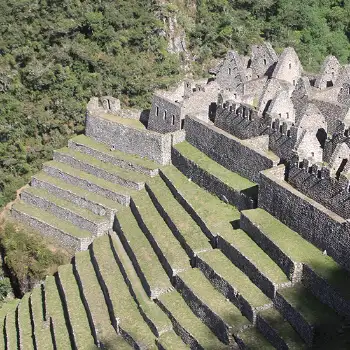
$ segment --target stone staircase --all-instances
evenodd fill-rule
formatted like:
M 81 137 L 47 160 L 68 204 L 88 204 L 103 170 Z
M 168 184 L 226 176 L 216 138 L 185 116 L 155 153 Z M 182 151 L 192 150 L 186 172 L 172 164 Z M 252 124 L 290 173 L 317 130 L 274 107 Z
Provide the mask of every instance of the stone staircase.
M 204 155 L 185 142 L 174 147 L 177 159 L 188 159 L 159 169 L 151 162 L 114 151 L 86 137 L 80 136 L 71 140 L 68 148 L 55 153 L 54 161 L 46 163 L 43 172 L 33 177 L 30 187 L 22 194 L 22 202 L 13 207 L 14 216 L 22 219 L 30 216 L 45 227 L 49 226 L 80 239 L 86 234 L 92 242 L 86 251 L 78 252 L 70 265 L 61 266 L 57 274 L 49 277 L 16 305 L 0 313 L 3 335 L 0 349 L 92 349 L 98 347 L 108 349 L 186 349 L 226 349 L 230 348 L 253 349 L 284 349 L 329 348 L 330 338 L 334 349 L 346 349 L 349 345 L 344 316 L 348 315 L 347 306 L 349 302 L 349 273 L 338 266 L 334 261 L 261 209 L 256 209 L 256 185 L 236 174 L 228 173 L 212 160 L 208 166 Z M 199 181 L 204 173 L 207 180 L 205 184 Z M 223 185 L 211 186 L 210 180 Z M 333 298 L 328 297 L 327 291 L 333 291 Z M 239 210 L 230 203 L 238 203 Z

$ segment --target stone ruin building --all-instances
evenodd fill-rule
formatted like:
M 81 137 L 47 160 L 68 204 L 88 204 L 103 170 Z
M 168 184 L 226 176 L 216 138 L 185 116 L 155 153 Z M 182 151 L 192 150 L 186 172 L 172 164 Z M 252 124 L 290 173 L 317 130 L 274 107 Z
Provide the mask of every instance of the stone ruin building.
M 135 110 L 121 109 L 119 100 L 109 96 L 91 99 L 87 107 L 85 134 L 72 138 L 66 147 L 54 152 L 53 160 L 45 163 L 41 172 L 33 176 L 29 186 L 21 192 L 21 199 L 11 207 L 12 217 L 77 251 L 70 265 L 59 266 L 57 274 L 48 277 L 16 304 L 1 313 L 2 337 L 0 349 L 151 349 L 350 349 L 350 223 L 350 150 L 350 67 L 341 65 L 333 55 L 326 59 L 318 75 L 305 72 L 294 49 L 286 48 L 279 56 L 269 43 L 253 46 L 249 58 L 230 51 L 218 66 L 210 70 L 211 79 L 199 81 L 186 80 L 172 90 L 155 92 L 149 114 Z

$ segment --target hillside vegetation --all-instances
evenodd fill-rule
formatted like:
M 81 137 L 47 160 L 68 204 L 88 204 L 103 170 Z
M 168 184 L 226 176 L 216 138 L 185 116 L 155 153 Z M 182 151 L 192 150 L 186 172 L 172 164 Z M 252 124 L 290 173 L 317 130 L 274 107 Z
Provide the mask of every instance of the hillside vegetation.
M 29 177 L 40 168 L 43 161 L 49 159 L 54 149 L 63 146 L 68 138 L 77 133 L 81 133 L 84 127 L 84 111 L 86 103 L 91 96 L 111 94 L 119 97 L 126 106 L 148 107 L 153 89 L 167 87 L 182 77 L 182 60 L 184 56 L 167 53 L 166 17 L 176 16 L 179 24 L 186 32 L 189 55 L 193 72 L 201 74 L 212 58 L 222 57 L 228 48 L 234 48 L 242 53 L 246 52 L 252 43 L 267 39 L 278 49 L 288 45 L 295 47 L 306 69 L 316 71 L 326 54 L 334 54 L 345 64 L 349 58 L 350 2 L 334 0 L 311 0 L 306 2 L 298 0 L 209 0 L 198 1 L 182 0 L 173 1 L 119 0 L 87 1 L 73 0 L 0 0 L 0 163 L 0 207 L 13 198 L 15 190 L 28 181 Z

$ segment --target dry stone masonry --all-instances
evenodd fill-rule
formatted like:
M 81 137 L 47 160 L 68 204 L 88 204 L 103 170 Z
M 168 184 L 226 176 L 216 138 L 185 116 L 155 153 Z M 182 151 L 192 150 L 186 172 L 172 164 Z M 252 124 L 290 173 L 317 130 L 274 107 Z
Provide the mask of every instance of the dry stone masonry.
M 319 74 L 311 75 L 305 72 L 293 48 L 287 48 L 278 56 L 269 42 L 253 46 L 250 57 L 231 51 L 211 72 L 209 81 L 187 80 L 170 90 L 155 92 L 149 112 L 121 108 L 119 99 L 109 96 L 91 98 L 87 108 L 85 135 L 73 137 L 65 148 L 55 151 L 53 160 L 45 163 L 41 172 L 35 175 L 12 208 L 12 217 L 77 251 L 70 265 L 60 266 L 57 274 L 48 277 L 21 300 L 0 312 L 0 349 L 169 349 L 346 349 L 350 347 L 350 205 L 350 69 L 332 56 L 326 58 Z

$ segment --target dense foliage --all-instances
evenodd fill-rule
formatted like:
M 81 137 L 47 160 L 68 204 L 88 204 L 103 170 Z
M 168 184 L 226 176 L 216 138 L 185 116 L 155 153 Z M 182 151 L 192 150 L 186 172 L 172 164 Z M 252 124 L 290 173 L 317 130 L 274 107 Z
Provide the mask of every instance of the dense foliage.
M 252 43 L 267 39 L 278 49 L 288 45 L 294 46 L 307 70 L 316 70 L 327 54 L 334 54 L 344 63 L 349 60 L 350 1 L 330 0 L 178 0 L 174 1 L 148 0 L 0 0 L 0 207 L 12 198 L 15 190 L 27 181 L 32 173 L 39 170 L 43 161 L 50 158 L 53 149 L 61 147 L 72 134 L 83 132 L 84 107 L 91 96 L 109 94 L 119 97 L 125 105 L 147 108 L 153 89 L 167 87 L 181 76 L 181 58 L 167 53 L 167 45 L 162 17 L 176 14 L 178 21 L 186 30 L 189 47 L 194 58 L 193 69 L 198 73 L 211 57 L 220 57 L 232 46 L 244 54 Z

